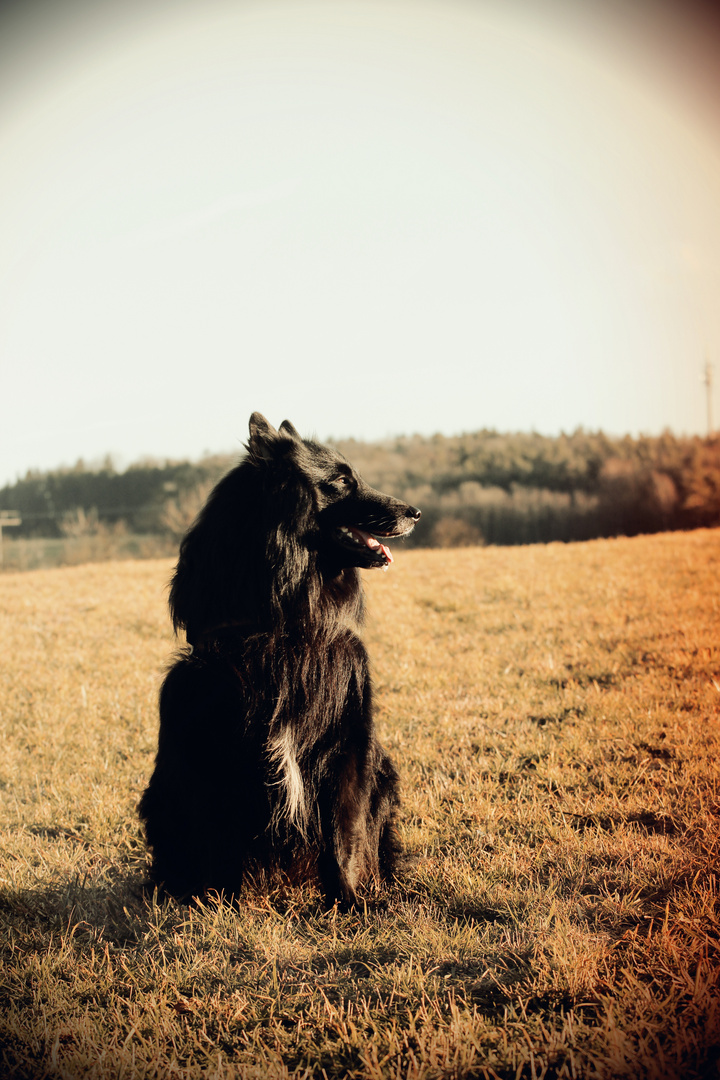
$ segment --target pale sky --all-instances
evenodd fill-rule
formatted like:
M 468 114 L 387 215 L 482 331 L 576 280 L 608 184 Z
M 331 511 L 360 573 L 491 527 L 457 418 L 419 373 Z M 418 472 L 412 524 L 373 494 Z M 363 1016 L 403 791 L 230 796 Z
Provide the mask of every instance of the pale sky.
M 253 409 L 319 436 L 378 438 L 400 433 L 453 433 L 486 427 L 554 433 L 582 426 L 610 433 L 706 433 L 705 359 L 715 362 L 715 420 L 720 421 L 720 36 L 709 16 L 690 4 L 483 0 L 129 0 L 91 5 L 25 0 L 0 15 L 0 485 L 26 472 L 114 454 L 122 466 L 146 455 L 176 458 L 241 448 Z

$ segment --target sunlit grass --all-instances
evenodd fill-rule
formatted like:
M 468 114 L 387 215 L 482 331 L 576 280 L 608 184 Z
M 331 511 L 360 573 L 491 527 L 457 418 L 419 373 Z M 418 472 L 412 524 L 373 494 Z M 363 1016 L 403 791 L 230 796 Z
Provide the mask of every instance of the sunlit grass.
M 135 810 L 156 750 L 156 692 L 173 645 L 164 602 L 171 561 L 117 562 L 0 577 L 1 864 L 0 1074 L 17 1077 L 401 1077 L 708 1077 L 720 1056 L 718 865 L 720 846 L 720 531 L 570 545 L 401 552 L 389 574 L 367 574 L 370 616 L 367 637 L 373 663 L 381 733 L 403 776 L 403 835 L 410 862 L 388 897 L 348 916 L 323 912 L 314 888 L 249 892 L 239 911 L 211 903 L 196 910 L 158 904 L 141 892 L 146 860 Z

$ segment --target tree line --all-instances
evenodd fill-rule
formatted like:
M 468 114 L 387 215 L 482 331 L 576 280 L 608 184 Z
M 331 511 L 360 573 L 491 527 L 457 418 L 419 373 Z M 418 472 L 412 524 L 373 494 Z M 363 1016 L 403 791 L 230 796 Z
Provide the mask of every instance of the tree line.
M 678 437 L 668 432 L 656 437 L 617 438 L 581 429 L 555 437 L 485 430 L 454 436 L 404 436 L 377 442 L 338 440 L 335 444 L 372 485 L 421 507 L 424 517 L 409 542 L 417 546 L 452 546 L 483 543 L 504 544 L 574 540 L 720 525 L 720 438 Z M 215 455 L 196 462 L 144 461 L 119 471 L 109 458 L 97 465 L 78 464 L 46 472 L 29 471 L 23 478 L 0 489 L 0 511 L 17 511 L 23 520 L 11 535 L 30 537 L 78 536 L 109 529 L 178 539 L 184 533 L 217 480 L 236 463 L 236 455 Z

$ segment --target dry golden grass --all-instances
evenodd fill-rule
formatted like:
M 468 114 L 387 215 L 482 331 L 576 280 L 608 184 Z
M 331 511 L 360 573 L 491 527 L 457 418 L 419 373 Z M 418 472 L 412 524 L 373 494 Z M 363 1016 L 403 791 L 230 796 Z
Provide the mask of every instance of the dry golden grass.
M 367 633 L 377 684 L 379 726 L 404 778 L 403 832 L 412 861 L 383 905 L 345 916 L 323 913 L 314 890 L 249 894 L 239 912 L 213 903 L 195 910 L 156 903 L 141 892 L 146 858 L 134 810 L 156 750 L 156 690 L 173 643 L 163 601 L 171 561 L 125 562 L 3 575 L 0 579 L 1 872 L 0 1075 L 11 1077 L 306 1078 L 583 1077 L 711 1078 L 720 1059 L 719 926 L 718 922 L 720 634 L 720 530 L 578 545 L 401 553 L 389 575 L 368 574 L 370 621 Z

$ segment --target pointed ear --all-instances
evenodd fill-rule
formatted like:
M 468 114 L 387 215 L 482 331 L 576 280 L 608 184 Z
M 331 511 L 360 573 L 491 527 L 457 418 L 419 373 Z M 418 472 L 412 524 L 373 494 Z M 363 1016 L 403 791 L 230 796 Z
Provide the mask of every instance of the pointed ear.
M 258 412 L 253 412 L 249 421 L 249 432 L 251 440 L 260 439 L 271 440 L 278 437 L 278 432 L 266 419 L 263 415 Z
M 270 460 L 273 455 L 273 445 L 279 438 L 278 432 L 266 419 L 260 412 L 255 412 L 250 416 L 248 450 L 258 459 Z
M 284 420 L 280 425 L 279 432 L 288 436 L 302 443 L 302 438 L 292 423 L 288 420 Z

